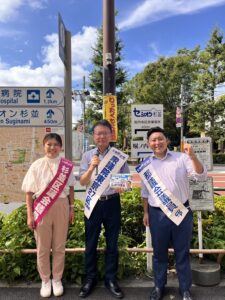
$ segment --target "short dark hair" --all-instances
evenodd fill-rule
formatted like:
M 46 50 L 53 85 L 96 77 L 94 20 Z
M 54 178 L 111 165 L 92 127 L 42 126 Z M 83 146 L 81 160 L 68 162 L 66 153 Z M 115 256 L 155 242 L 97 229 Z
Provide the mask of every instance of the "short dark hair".
M 104 119 L 99 121 L 98 121 L 94 124 L 93 129 L 93 134 L 95 129 L 97 126 L 103 126 L 107 127 L 110 131 L 112 134 L 112 127 L 109 121 Z
M 158 132 L 162 133 L 167 139 L 167 135 L 164 130 L 165 129 L 163 129 L 160 127 L 154 127 L 150 129 L 149 129 L 147 133 L 147 141 L 151 135 L 152 134 Z
M 51 139 L 55 139 L 60 145 L 62 148 L 62 140 L 60 136 L 61 135 L 59 135 L 56 133 L 49 133 L 47 134 L 46 134 L 43 140 L 43 144 L 44 146 L 46 142 Z

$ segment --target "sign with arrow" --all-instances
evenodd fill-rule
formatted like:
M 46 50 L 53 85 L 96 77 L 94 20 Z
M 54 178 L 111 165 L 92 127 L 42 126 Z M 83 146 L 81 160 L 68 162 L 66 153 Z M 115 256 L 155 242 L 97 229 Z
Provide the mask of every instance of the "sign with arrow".
M 0 107 L 0 127 L 64 127 L 64 108 L 62 107 L 33 107 L 34 108 L 26 107 Z
M 47 107 L 56 106 L 64 106 L 64 93 L 63 88 L 55 87 L 0 87 L 0 107 L 11 107 L 26 106 L 31 107 L 38 106 L 49 106 Z

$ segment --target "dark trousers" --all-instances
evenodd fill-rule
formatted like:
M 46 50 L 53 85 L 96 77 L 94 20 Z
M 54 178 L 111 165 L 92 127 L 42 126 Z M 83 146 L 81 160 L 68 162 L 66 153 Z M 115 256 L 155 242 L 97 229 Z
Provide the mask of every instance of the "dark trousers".
M 105 261 L 105 281 L 111 280 L 115 280 L 117 272 L 118 266 L 118 238 L 120 230 L 121 222 L 121 213 L 120 198 L 118 194 L 117 196 L 107 200 L 103 201 L 98 201 L 89 219 L 85 218 L 86 249 L 85 254 L 85 264 L 86 278 L 97 278 L 97 252 L 96 250 L 101 229 L 101 225 L 103 224 L 105 231 L 106 244 Z
M 175 225 L 159 208 L 149 207 L 149 222 L 153 248 L 154 252 L 153 259 L 153 266 L 155 286 L 160 287 L 158 288 L 163 289 L 167 281 L 168 253 L 168 249 L 171 242 L 174 248 L 175 253 L 176 267 L 179 283 L 179 287 L 181 292 L 187 291 L 191 287 L 192 281 L 191 270 L 190 265 L 189 254 L 190 244 L 192 235 L 193 219 L 192 211 L 189 208 L 189 211 L 179 226 Z

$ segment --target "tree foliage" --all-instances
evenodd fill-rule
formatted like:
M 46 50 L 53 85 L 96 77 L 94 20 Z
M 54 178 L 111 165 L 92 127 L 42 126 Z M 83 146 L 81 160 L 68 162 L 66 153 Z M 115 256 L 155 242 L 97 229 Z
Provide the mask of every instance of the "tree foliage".
M 161 57 L 155 62 L 149 64 L 145 67 L 144 71 L 136 75 L 126 86 L 126 91 L 134 101 L 134 103 L 149 104 L 164 104 L 164 126 L 170 135 L 170 138 L 173 144 L 177 144 L 179 139 L 179 133 L 175 125 L 175 116 L 176 106 L 180 106 L 180 90 L 182 79 L 186 78 L 187 86 L 196 76 L 196 67 L 194 63 L 196 60 L 199 49 L 198 47 L 191 51 L 184 49 L 180 50 L 177 54 L 177 56 L 167 58 L 165 57 Z
M 215 97 L 215 90 L 218 85 L 225 82 L 225 43 L 223 43 L 223 33 L 218 28 L 214 29 L 205 49 L 203 50 L 198 46 L 192 50 L 184 49 L 177 50 L 177 55 L 172 57 L 161 57 L 155 62 L 149 63 L 142 72 L 138 74 L 125 85 L 125 91 L 127 95 L 133 99 L 134 103 L 143 104 L 164 104 L 164 127 L 169 134 L 173 145 L 178 145 L 180 130 L 176 129 L 175 118 L 176 107 L 180 105 L 181 84 L 185 84 L 186 96 L 184 107 L 184 122 L 185 126 L 184 135 L 187 136 L 200 135 L 203 131 L 208 136 L 212 137 L 217 143 L 225 141 L 225 136 L 223 128 L 225 113 L 225 97 Z
M 224 122 L 225 112 L 224 108 L 225 106 L 224 97 L 216 97 L 215 92 L 218 85 L 225 82 L 225 43 L 223 43 L 223 35 L 218 28 L 214 29 L 205 49 L 199 53 L 198 62 L 198 72 L 196 81 L 193 84 L 193 103 L 189 120 L 190 130 L 196 133 L 204 132 L 213 138 L 213 140 L 218 141 L 224 140 L 223 126 Z

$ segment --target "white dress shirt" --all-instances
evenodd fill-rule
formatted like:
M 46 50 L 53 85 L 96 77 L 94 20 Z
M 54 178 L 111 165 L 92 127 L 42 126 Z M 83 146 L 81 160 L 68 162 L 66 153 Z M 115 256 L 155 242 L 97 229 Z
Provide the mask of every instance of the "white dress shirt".
M 193 169 L 191 160 L 188 155 L 184 153 L 171 151 L 167 150 L 166 156 L 162 159 L 159 159 L 152 154 L 153 159 L 151 163 L 155 171 L 162 182 L 171 193 L 184 204 L 187 201 L 189 196 L 189 177 L 195 178 L 196 180 L 201 179 L 205 179 L 207 175 L 207 171 L 205 166 L 202 174 L 196 173 Z M 142 189 L 141 194 L 143 198 L 148 198 L 148 202 L 150 206 L 156 207 L 158 206 L 153 199 L 144 183 L 142 181 Z

